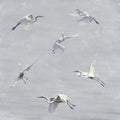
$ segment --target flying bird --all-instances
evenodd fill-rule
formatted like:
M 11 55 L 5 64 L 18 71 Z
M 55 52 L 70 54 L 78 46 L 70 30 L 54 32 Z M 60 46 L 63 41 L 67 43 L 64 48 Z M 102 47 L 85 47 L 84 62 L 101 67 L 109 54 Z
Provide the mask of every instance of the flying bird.
M 96 80 L 100 85 L 104 87 L 105 85 L 105 83 L 98 78 L 95 74 L 95 70 L 94 65 L 96 61 L 94 60 L 91 64 L 88 72 L 82 72 L 78 70 L 72 71 L 75 72 L 77 76 L 91 79 Z
M 56 109 L 60 102 L 61 103 L 67 103 L 68 107 L 69 106 L 73 111 L 75 106 L 76 108 L 76 105 L 72 104 L 69 100 L 68 96 L 64 94 L 57 94 L 57 96 L 49 99 L 48 97 L 42 96 L 36 98 L 44 98 L 49 105 L 48 111 L 51 113 L 53 113 Z
M 79 34 L 78 33 L 73 35 L 66 35 L 68 36 L 64 35 L 64 34 L 63 32 L 60 38 L 58 38 L 58 40 L 54 43 L 53 47 L 53 51 L 52 49 L 53 54 L 55 54 L 55 51 L 58 49 L 60 49 L 63 53 L 65 48 L 61 43 L 68 39 L 73 38 L 79 36 Z
M 33 15 L 27 15 L 25 16 L 18 21 L 16 25 L 11 29 L 14 30 L 20 25 L 28 25 L 34 23 L 39 19 L 37 18 L 45 17 L 43 16 L 39 16 L 33 17 Z
M 90 16 L 88 12 L 82 11 L 78 9 L 75 9 L 74 13 L 73 13 L 69 15 L 76 16 L 81 16 L 83 17 L 79 20 L 76 21 L 80 22 L 91 23 L 93 20 L 96 24 L 100 24 L 99 23 L 94 17 Z
M 14 87 L 15 87 L 19 80 L 23 80 L 23 81 L 26 85 L 26 81 L 30 79 L 26 76 L 26 72 L 28 72 L 31 68 L 38 60 L 37 58 L 32 64 L 23 69 L 20 63 L 19 66 L 21 69 L 21 70 L 17 78 L 14 83 L 11 87 L 11 88 Z

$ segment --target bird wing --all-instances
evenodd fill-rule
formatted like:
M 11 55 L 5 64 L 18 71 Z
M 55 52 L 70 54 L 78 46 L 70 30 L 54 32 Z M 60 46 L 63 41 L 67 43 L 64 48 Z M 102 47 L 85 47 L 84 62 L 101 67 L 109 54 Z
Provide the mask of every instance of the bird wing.
M 18 23 L 22 24 L 26 24 L 27 22 L 26 17 L 21 18 L 18 22 Z
M 69 15 L 77 17 L 81 16 L 80 15 L 76 13 L 71 13 L 73 14 L 69 14 Z
M 59 103 L 59 102 L 54 101 L 54 102 L 49 104 L 48 112 L 49 111 L 51 113 L 55 111 Z
M 11 88 L 15 87 L 18 81 L 16 80 L 13 85 L 10 86 L 10 88 Z
M 67 36 L 64 36 L 64 40 L 63 41 L 67 40 L 68 39 L 73 38 L 79 36 L 79 33 L 76 34 Z
M 95 69 L 94 66 L 96 61 L 94 60 L 91 64 L 89 68 L 89 72 L 88 75 L 91 75 L 89 76 L 93 75 L 94 77 L 95 73 Z
M 32 64 L 25 68 L 23 72 L 28 71 L 29 71 L 32 66 L 38 61 L 38 57 Z
M 84 12 L 78 9 L 74 9 L 76 10 L 71 14 L 69 15 L 74 16 L 81 16 L 85 14 Z
M 64 35 L 58 39 L 60 43 L 61 42 L 62 42 L 68 39 L 73 38 L 79 36 L 79 33 L 77 33 L 73 35 Z
M 65 47 L 59 43 L 57 42 L 56 42 L 53 47 L 54 52 L 56 49 L 60 49 L 63 53 L 65 48 Z
M 19 63 L 18 65 L 20 69 L 21 72 L 24 71 L 22 64 Z
M 18 82 L 19 78 L 19 77 L 14 81 L 13 85 L 10 86 L 10 88 L 11 88 L 15 87 Z
M 89 16 L 85 16 L 79 20 L 76 21 L 80 22 L 91 23 L 92 22 L 92 18 Z

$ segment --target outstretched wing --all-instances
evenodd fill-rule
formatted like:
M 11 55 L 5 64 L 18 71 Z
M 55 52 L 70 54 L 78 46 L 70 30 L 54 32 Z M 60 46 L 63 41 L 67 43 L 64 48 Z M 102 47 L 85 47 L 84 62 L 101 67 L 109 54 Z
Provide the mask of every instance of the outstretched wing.
M 68 40 L 66 39 L 74 38 L 80 35 L 79 34 L 79 33 L 72 35 L 64 36 L 64 40 L 62 41 Z
M 15 87 L 18 82 L 19 78 L 19 76 L 10 87 L 11 88 Z
M 56 42 L 53 47 L 53 49 L 54 53 L 57 49 L 60 49 L 63 53 L 65 48 L 65 47 L 59 43 L 57 42 Z
M 16 80 L 13 85 L 10 86 L 10 88 L 11 88 L 15 87 L 18 81 Z
M 53 113 L 56 109 L 59 103 L 55 101 L 55 102 L 49 104 L 48 112 L 49 111 L 51 113 Z
M 69 15 L 77 17 L 81 16 L 80 15 L 76 13 L 71 13 L 73 14 L 69 14 Z
M 80 22 L 91 23 L 92 22 L 92 18 L 89 16 L 85 16 L 79 20 L 76 21 Z
M 65 40 L 79 36 L 79 33 L 72 35 L 65 35 L 59 38 L 58 40 L 61 42 L 65 41 Z
M 91 64 L 89 70 L 89 74 L 88 72 L 89 76 L 94 76 L 95 74 L 95 68 L 94 67 L 96 60 L 94 60 Z
M 32 66 L 38 61 L 38 57 L 32 64 L 25 68 L 23 72 L 28 71 L 29 71 Z

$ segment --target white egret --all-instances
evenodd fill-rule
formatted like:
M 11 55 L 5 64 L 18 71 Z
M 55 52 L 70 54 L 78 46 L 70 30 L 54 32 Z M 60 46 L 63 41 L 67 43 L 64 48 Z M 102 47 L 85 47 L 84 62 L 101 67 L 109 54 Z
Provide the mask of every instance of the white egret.
M 21 69 L 21 70 L 18 77 L 17 78 L 17 79 L 11 87 L 11 88 L 14 87 L 15 87 L 19 80 L 23 80 L 23 81 L 26 85 L 26 80 L 29 80 L 27 76 L 26 77 L 26 72 L 28 72 L 32 66 L 36 63 L 38 59 L 36 59 L 33 63 L 24 69 L 22 67 L 20 63 L 19 66 Z
M 44 98 L 49 105 L 48 111 L 51 113 L 55 111 L 59 103 L 67 103 L 67 104 L 70 108 L 74 110 L 74 107 L 76 107 L 76 105 L 72 104 L 69 100 L 68 96 L 64 94 L 57 94 L 57 96 L 53 98 L 50 98 L 50 99 L 44 96 L 36 97 L 39 98 Z
M 99 23 L 94 17 L 90 16 L 88 12 L 82 11 L 78 9 L 75 9 L 75 12 L 69 15 L 76 16 L 81 16 L 83 17 L 79 20 L 76 21 L 81 22 L 82 22 L 82 21 L 86 23 L 92 23 L 90 22 L 95 21 L 96 24 L 100 24 Z
M 65 48 L 62 44 L 61 46 L 61 43 L 68 39 L 73 38 L 79 36 L 79 34 L 78 33 L 73 35 L 67 35 L 67 36 L 63 34 L 65 33 L 62 33 L 62 36 L 54 43 L 52 52 L 53 52 L 54 55 L 56 53 L 54 52 L 58 49 L 59 49 L 63 52 Z
M 78 70 L 72 71 L 75 72 L 77 76 L 91 79 L 95 80 L 101 85 L 104 87 L 105 85 L 105 83 L 98 78 L 95 74 L 95 70 L 94 65 L 96 61 L 94 60 L 91 64 L 88 72 L 82 72 Z
M 13 30 L 15 30 L 17 26 L 18 27 L 20 25 L 28 25 L 34 23 L 39 19 L 37 18 L 45 17 L 43 16 L 39 16 L 33 17 L 33 15 L 26 15 L 25 17 L 21 18 L 18 22 L 12 29 Z

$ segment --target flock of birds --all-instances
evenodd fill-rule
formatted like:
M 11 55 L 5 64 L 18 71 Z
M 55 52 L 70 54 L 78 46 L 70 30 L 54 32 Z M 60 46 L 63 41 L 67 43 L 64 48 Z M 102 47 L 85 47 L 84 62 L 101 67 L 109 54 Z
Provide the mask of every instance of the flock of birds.
M 75 109 L 73 108 L 77 106 L 73 104 L 70 101 L 68 96 L 64 94 L 57 94 L 57 96 L 55 97 L 49 98 L 45 96 L 36 97 L 38 98 L 42 98 L 46 100 L 46 101 L 49 105 L 48 111 L 51 113 L 55 111 L 59 103 L 66 103 L 71 109 Z M 77 76 L 86 78 L 91 79 L 97 81 L 100 85 L 104 87 L 105 85 L 105 83 L 98 78 L 95 73 L 95 67 L 94 67 L 96 60 L 93 60 L 89 68 L 89 71 L 87 72 L 85 72 L 77 70 L 73 71 Z M 77 21 L 77 22 L 81 22 L 90 23 L 93 21 L 97 24 L 99 24 L 99 23 L 94 17 L 90 16 L 87 12 L 79 10 L 80 9 L 75 9 L 75 11 L 71 14 L 69 15 L 73 16 L 83 17 L 78 20 Z M 63 32 L 60 38 L 58 38 L 58 40 L 53 44 L 53 48 L 52 51 L 54 55 L 58 49 L 62 51 L 63 52 L 65 48 L 61 43 L 68 39 L 77 37 L 78 36 L 80 35 L 78 33 L 73 35 L 65 35 Z M 29 79 L 26 74 L 31 68 L 38 60 L 38 57 L 34 62 L 27 67 L 25 68 L 23 68 L 21 64 L 19 64 L 20 70 L 21 70 L 18 77 L 17 76 L 17 80 L 11 85 L 11 88 L 15 87 L 19 80 L 23 80 L 23 81 L 26 85 L 26 81 Z M 32 24 L 36 22 L 39 18 L 43 17 L 45 16 L 39 16 L 33 17 L 33 15 L 28 15 L 20 19 L 17 23 L 12 29 L 13 30 L 14 30 L 19 26 L 24 25 L 24 26 Z

